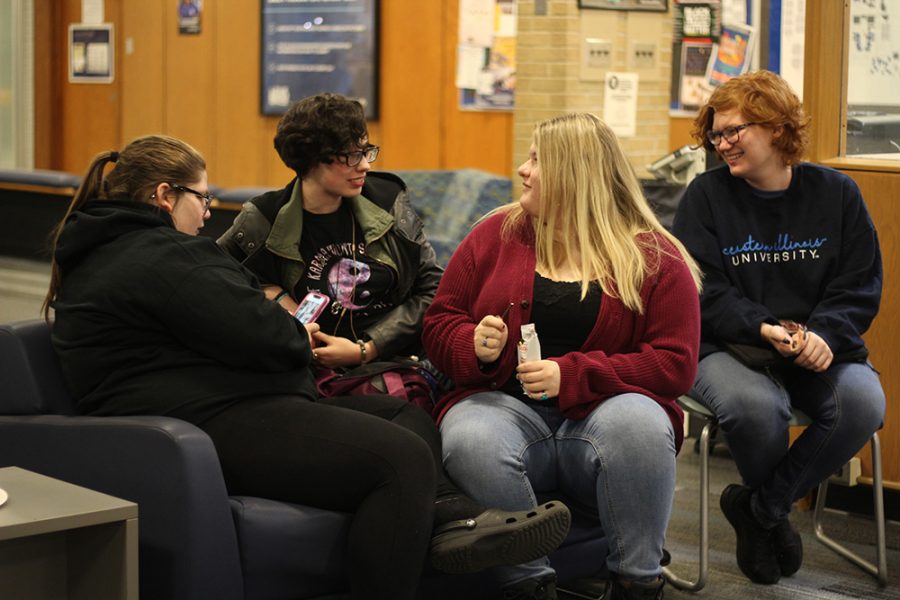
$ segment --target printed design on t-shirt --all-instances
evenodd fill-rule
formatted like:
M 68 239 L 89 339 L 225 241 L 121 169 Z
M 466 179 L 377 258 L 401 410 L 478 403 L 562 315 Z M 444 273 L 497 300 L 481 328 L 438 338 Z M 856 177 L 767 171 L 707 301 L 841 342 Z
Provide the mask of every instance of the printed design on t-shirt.
M 828 242 L 828 237 L 811 237 L 806 239 L 794 240 L 789 233 L 778 233 L 774 241 L 766 242 L 755 239 L 753 234 L 748 234 L 746 240 L 730 246 L 723 247 L 722 251 L 732 266 L 739 267 L 743 265 L 757 263 L 783 263 L 799 261 L 819 260 L 822 256 L 822 247 Z
M 309 262 L 305 277 L 307 290 L 319 290 L 332 298 L 331 312 L 336 314 L 343 309 L 359 311 L 363 314 L 388 309 L 386 292 L 388 288 L 385 282 L 390 279 L 386 269 L 371 261 L 366 254 L 367 249 L 365 242 L 357 242 L 355 249 L 351 242 L 327 244 L 318 248 Z
M 329 268 L 328 278 L 330 295 L 344 307 L 353 310 L 358 310 L 366 307 L 371 300 L 371 291 L 360 288 L 371 278 L 371 271 L 369 265 L 363 262 L 343 257 Z M 362 303 L 356 305 L 355 300 Z

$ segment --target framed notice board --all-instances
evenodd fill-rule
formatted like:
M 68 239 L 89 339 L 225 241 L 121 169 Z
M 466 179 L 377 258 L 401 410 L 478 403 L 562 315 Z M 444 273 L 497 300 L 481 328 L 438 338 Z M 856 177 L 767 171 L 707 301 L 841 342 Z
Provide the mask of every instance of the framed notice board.
M 365 108 L 367 120 L 378 119 L 378 62 L 379 0 L 261 0 L 261 112 L 266 115 L 281 115 L 295 101 L 307 96 L 323 92 L 333 92 L 359 100 Z

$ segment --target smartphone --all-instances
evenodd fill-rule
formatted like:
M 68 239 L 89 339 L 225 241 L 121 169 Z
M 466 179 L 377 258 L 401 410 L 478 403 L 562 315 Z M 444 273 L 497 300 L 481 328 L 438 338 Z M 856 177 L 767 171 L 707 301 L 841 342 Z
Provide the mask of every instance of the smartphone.
M 310 291 L 302 299 L 293 315 L 300 323 L 307 324 L 315 321 L 330 302 L 330 298 L 324 294 L 314 291 Z

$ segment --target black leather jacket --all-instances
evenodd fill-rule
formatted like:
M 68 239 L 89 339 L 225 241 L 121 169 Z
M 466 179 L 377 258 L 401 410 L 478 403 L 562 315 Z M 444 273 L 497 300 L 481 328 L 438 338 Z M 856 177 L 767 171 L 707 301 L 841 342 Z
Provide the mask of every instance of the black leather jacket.
M 375 343 L 381 360 L 401 355 L 420 354 L 422 319 L 435 294 L 443 270 L 436 262 L 434 251 L 424 236 L 422 221 L 411 207 L 404 182 L 393 174 L 369 171 L 361 195 L 351 200 L 354 214 L 362 229 L 370 256 L 396 271 L 397 287 L 390 292 L 396 307 L 360 336 Z M 299 253 L 299 237 L 302 230 L 302 203 L 299 180 L 295 179 L 283 189 L 266 193 L 245 203 L 234 223 L 217 241 L 221 247 L 257 275 L 263 284 L 278 285 L 289 292 L 296 302 L 295 287 L 305 272 L 306 265 Z

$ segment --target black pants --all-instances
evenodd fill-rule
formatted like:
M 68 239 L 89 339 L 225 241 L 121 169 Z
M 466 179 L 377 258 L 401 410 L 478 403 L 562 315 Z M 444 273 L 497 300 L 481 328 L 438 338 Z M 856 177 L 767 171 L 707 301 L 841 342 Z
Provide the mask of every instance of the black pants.
M 430 416 L 416 407 L 391 396 L 328 397 L 315 402 L 288 396 L 248 400 L 234 405 L 201 425 L 216 445 L 229 494 L 255 496 L 298 503 L 354 514 L 349 537 L 351 592 L 353 598 L 413 599 L 431 536 L 437 476 L 443 477 L 439 433 Z

